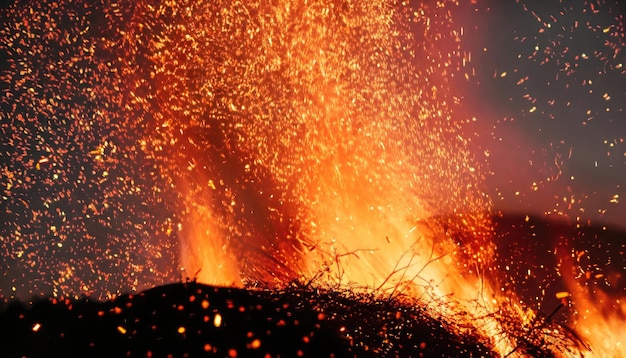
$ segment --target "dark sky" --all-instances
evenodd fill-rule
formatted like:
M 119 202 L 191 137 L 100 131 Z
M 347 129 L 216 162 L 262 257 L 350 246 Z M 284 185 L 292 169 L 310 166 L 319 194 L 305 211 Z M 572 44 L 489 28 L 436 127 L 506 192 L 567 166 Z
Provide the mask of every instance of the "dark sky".
M 624 227 L 626 212 L 626 115 L 624 108 L 626 101 L 626 71 L 624 2 L 617 1 L 512 1 L 482 1 L 463 9 L 459 15 L 465 30 L 464 44 L 471 53 L 477 76 L 467 85 L 467 103 L 477 120 L 476 126 L 469 129 L 477 131 L 476 152 L 479 157 L 483 156 L 492 171 L 486 181 L 496 209 L 541 215 L 545 214 L 565 216 L 574 221 L 585 222 L 590 219 L 596 224 L 607 223 Z

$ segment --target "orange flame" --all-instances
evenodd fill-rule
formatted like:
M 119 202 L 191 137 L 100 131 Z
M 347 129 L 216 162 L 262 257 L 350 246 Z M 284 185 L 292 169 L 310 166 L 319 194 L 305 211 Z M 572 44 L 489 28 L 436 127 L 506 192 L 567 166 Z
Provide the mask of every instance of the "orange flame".
M 225 242 L 221 240 L 223 236 L 212 215 L 210 208 L 204 205 L 195 204 L 187 215 L 186 221 L 193 224 L 179 226 L 179 233 L 181 237 L 180 246 L 181 266 L 186 276 L 208 284 L 240 287 L 241 283 L 238 266 Z M 206 244 L 207 240 L 210 244 Z
M 578 269 L 576 262 L 580 257 L 572 250 L 566 250 L 559 256 L 565 269 L 561 273 L 568 288 L 568 299 L 571 305 L 575 310 L 575 315 L 571 318 L 572 324 L 588 344 L 588 351 L 585 357 L 626 357 L 626 330 L 626 303 L 624 297 L 614 296 L 592 286 L 588 287 L 582 280 L 576 278 Z
M 138 25 L 134 33 L 159 28 L 147 43 L 156 101 L 144 101 L 156 120 L 152 145 L 181 201 L 181 259 L 186 275 L 216 285 L 262 284 L 279 287 L 293 280 L 318 280 L 323 284 L 374 288 L 393 296 L 400 292 L 436 302 L 455 302 L 437 307 L 444 316 L 463 310 L 481 324 L 474 328 L 486 337 L 493 337 L 493 347 L 504 355 L 516 349 L 494 314 L 506 301 L 524 321 L 531 315 L 518 308 L 512 299 L 500 296 L 487 277 L 494 248 L 489 239 L 489 200 L 481 190 L 481 170 L 469 151 L 455 107 L 457 100 L 448 83 L 451 73 L 463 72 L 466 63 L 448 7 L 455 3 L 445 1 L 413 8 L 384 1 L 342 2 L 287 0 L 264 4 L 260 3 L 179 1 L 144 7 L 142 17 L 166 26 Z
M 195 119 L 203 127 L 216 127 L 228 137 L 237 129 L 237 138 L 216 140 L 229 142 L 219 161 L 220 169 L 210 169 L 201 180 L 214 179 L 210 189 L 196 180 L 197 190 L 187 191 L 191 228 L 183 234 L 183 259 L 187 272 L 200 271 L 199 281 L 225 285 L 259 279 L 268 283 L 268 277 L 242 267 L 237 252 L 251 252 L 247 246 L 266 241 L 260 248 L 270 255 L 282 258 L 293 272 L 285 273 L 285 267 L 270 262 L 256 267 L 271 272 L 270 283 L 280 285 L 291 279 L 318 280 L 322 284 L 375 288 L 390 295 L 407 294 L 439 301 L 452 294 L 454 301 L 473 302 L 480 296 L 491 297 L 495 293 L 481 277 L 494 247 L 488 242 L 488 201 L 480 191 L 479 174 L 453 117 L 445 75 L 440 77 L 426 69 L 413 72 L 412 63 L 400 60 L 407 56 L 415 61 L 410 35 L 404 39 L 393 34 L 406 29 L 394 29 L 395 15 L 382 3 L 340 8 L 320 2 L 307 5 L 286 2 L 277 6 L 258 9 L 273 20 L 259 22 L 259 48 L 264 57 L 263 82 L 251 84 L 244 80 L 232 90 L 248 89 L 267 94 L 267 86 L 282 86 L 267 71 L 278 65 L 289 86 L 282 89 L 294 93 L 288 98 L 277 98 L 271 103 L 257 97 L 244 96 L 244 104 L 227 104 L 228 116 L 218 126 L 213 119 Z M 301 243 L 303 247 L 276 248 L 264 235 L 274 235 L 243 224 L 235 212 L 239 210 L 258 216 L 260 209 L 250 210 L 251 193 L 237 195 L 242 178 L 224 178 L 224 170 L 234 172 L 238 161 L 250 163 L 252 172 L 268 170 L 262 181 L 274 183 L 262 190 L 289 196 L 284 206 L 273 205 L 279 212 L 278 216 L 261 219 L 275 227 L 277 222 L 296 220 L 298 232 L 286 231 Z M 439 36 L 445 23 L 434 22 L 437 15 L 450 16 L 442 6 L 413 13 L 411 19 L 423 27 L 425 38 L 439 37 L 441 48 L 454 46 L 455 32 L 450 30 L 449 43 Z M 210 196 L 216 181 L 227 182 L 222 187 L 233 192 L 233 203 L 224 217 L 206 211 L 216 207 L 215 203 L 202 207 L 195 204 L 198 198 Z M 439 52 L 444 50 L 427 46 L 420 55 L 424 58 L 435 58 L 445 67 L 459 66 L 464 61 Z M 263 103 L 276 110 L 267 119 L 251 109 Z M 496 320 L 483 319 L 484 336 L 499 330 Z M 493 343 L 503 352 L 513 348 L 505 338 Z M 233 59 L 232 66 L 250 66 L 249 59 Z M 498 302 L 490 300 L 483 305 L 485 311 L 495 310 Z M 294 202 L 297 213 L 281 212 Z M 196 166 L 206 165 L 201 157 L 192 156 Z M 461 308 L 473 312 L 476 308 L 464 303 Z M 441 305 L 442 316 L 452 313 Z M 277 243 L 284 241 L 283 237 L 270 237 Z M 215 137 L 205 145 L 216 144 Z M 245 9 L 231 11 L 248 14 Z M 262 204 L 270 206 L 266 196 Z M 245 240 L 249 233 L 258 235 Z M 217 207 L 231 205 L 217 202 Z M 252 181 L 261 179 L 257 174 Z

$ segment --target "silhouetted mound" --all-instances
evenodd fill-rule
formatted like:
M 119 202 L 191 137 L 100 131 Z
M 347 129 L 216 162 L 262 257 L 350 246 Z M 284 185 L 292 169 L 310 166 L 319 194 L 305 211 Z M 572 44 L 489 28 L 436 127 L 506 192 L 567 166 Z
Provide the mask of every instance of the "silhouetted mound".
M 446 322 L 433 319 L 422 309 L 392 302 L 381 301 L 360 295 L 324 292 L 298 287 L 284 291 L 258 291 L 218 288 L 190 282 L 159 287 L 138 294 L 121 296 L 106 302 L 65 299 L 44 299 L 25 306 L 16 302 L 9 305 L 0 315 L 0 357 L 41 357 L 66 356 L 85 357 L 119 357 L 204 356 L 237 357 L 257 356 L 264 357 L 327 356 L 487 356 L 492 354 L 473 337 L 456 335 Z

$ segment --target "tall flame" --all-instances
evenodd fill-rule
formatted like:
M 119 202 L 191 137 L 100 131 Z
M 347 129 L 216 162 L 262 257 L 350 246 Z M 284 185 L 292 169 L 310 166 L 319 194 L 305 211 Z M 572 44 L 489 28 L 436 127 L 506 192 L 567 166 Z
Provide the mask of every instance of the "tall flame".
M 437 309 L 445 316 L 460 311 L 469 312 L 475 328 L 486 337 L 493 337 L 492 346 L 504 355 L 517 349 L 495 312 L 508 305 L 524 324 L 532 315 L 518 307 L 515 298 L 502 297 L 486 278 L 495 246 L 490 241 L 489 200 L 481 189 L 481 167 L 472 157 L 461 127 L 467 121 L 457 110 L 458 100 L 451 88 L 450 79 L 471 72 L 464 67 L 469 61 L 459 47 L 461 28 L 455 28 L 449 9 L 456 5 L 451 0 L 413 6 L 385 1 L 350 2 L 284 0 L 264 3 L 172 1 L 139 4 L 120 44 L 139 51 L 127 74 L 136 79 L 129 95 L 138 97 L 133 103 L 151 114 L 153 130 L 144 149 L 162 165 L 165 185 L 179 193 L 180 260 L 186 275 L 210 284 L 280 286 L 296 280 L 375 288 L 392 296 L 401 293 L 442 303 Z
M 459 32 L 452 26 L 447 2 L 417 8 L 385 2 L 350 3 L 285 1 L 268 4 L 172 2 L 138 5 L 135 18 L 125 33 L 127 45 L 143 40 L 143 68 L 132 94 L 153 91 L 142 104 L 154 117 L 154 134 L 149 140 L 149 153 L 165 163 L 166 182 L 181 193 L 181 231 L 186 274 L 222 277 L 222 272 L 240 272 L 240 276 L 224 277 L 222 285 L 249 280 L 273 281 L 266 273 L 270 271 L 278 282 L 314 273 L 317 264 L 333 255 L 363 256 L 362 264 L 375 271 L 355 270 L 343 279 L 379 286 L 401 257 L 430 257 L 431 248 L 440 244 L 433 234 L 446 236 L 462 249 L 458 251 L 481 262 L 489 251 L 486 243 L 488 199 L 481 193 L 479 169 L 472 159 L 460 130 L 462 120 L 453 119 L 456 97 L 448 90 L 448 74 L 461 70 L 465 60 L 457 49 Z M 232 256 L 244 251 L 267 258 L 260 267 L 249 258 Z M 199 250 L 209 253 L 210 260 L 190 260 Z M 454 255 L 449 249 L 436 248 L 436 256 Z M 359 275 L 379 277 L 373 281 Z

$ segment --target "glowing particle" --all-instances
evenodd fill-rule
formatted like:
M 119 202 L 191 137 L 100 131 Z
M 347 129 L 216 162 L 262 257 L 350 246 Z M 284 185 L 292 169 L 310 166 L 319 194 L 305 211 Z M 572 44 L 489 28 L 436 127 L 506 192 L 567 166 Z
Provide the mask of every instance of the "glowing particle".
M 557 299 L 561 299 L 566 298 L 570 296 L 570 294 L 569 292 L 561 291 L 556 293 L 556 297 Z
M 255 349 L 256 349 L 260 348 L 261 344 L 261 343 L 260 339 L 256 338 L 258 339 L 254 339 L 250 344 L 250 348 Z
M 228 357 L 233 358 L 237 357 L 238 353 L 236 349 L 232 348 L 228 351 Z
M 120 332 L 122 334 L 126 334 L 127 332 L 126 328 L 125 328 L 122 326 L 118 326 L 117 328 L 118 332 Z
M 217 314 L 216 314 L 214 318 L 213 323 L 215 327 L 220 327 L 222 323 L 222 317 L 219 313 Z
M 39 331 L 40 327 L 41 329 L 41 324 L 39 323 L 35 323 L 32 328 L 32 331 L 35 332 Z
M 180 334 L 184 334 L 186 332 L 186 328 L 183 326 L 182 326 L 178 328 L 177 331 Z

